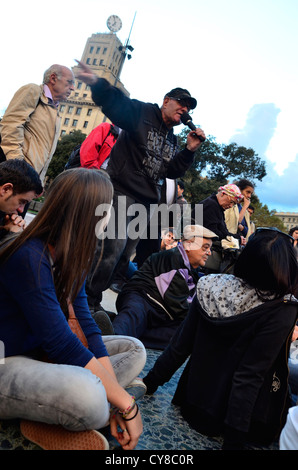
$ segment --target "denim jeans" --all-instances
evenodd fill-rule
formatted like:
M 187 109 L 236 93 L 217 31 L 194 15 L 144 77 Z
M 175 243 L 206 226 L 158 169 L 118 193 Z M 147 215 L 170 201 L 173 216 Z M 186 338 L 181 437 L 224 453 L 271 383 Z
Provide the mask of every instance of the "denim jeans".
M 75 366 L 48 363 L 35 360 L 25 356 L 14 356 L 5 358 L 4 364 L 0 364 L 0 419 L 13 419 L 20 418 L 54 424 L 60 424 L 70 430 L 76 431 L 90 429 L 99 429 L 107 425 L 109 418 L 109 404 L 107 400 L 105 389 L 100 379 L 87 369 Z M 104 336 L 103 340 L 106 347 L 118 381 L 125 388 L 142 370 L 146 361 L 146 353 L 143 345 L 138 339 L 122 336 Z

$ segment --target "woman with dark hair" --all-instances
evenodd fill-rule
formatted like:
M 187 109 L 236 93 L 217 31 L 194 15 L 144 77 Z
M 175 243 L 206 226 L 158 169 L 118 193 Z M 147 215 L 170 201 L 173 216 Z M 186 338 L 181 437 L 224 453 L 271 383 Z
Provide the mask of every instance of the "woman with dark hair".
M 0 368 L 0 419 L 21 419 L 21 431 L 25 436 L 45 449 L 108 449 L 106 438 L 94 430 L 103 428 L 109 421 L 110 404 L 115 410 L 110 422 L 112 435 L 116 437 L 124 449 L 134 449 L 142 430 L 142 422 L 135 399 L 125 389 L 137 376 L 144 366 L 146 357 L 143 345 L 133 338 L 117 336 L 102 336 L 90 313 L 85 292 L 85 278 L 90 268 L 96 244 L 96 237 L 101 235 L 109 219 L 113 194 L 113 188 L 108 176 L 101 170 L 79 169 L 64 171 L 54 181 L 50 187 L 42 209 L 28 226 L 0 255 L 0 338 L 4 347 L 4 362 Z M 83 340 L 79 339 L 69 326 L 70 316 L 74 311 L 83 334 Z M 122 432 L 118 431 L 118 424 Z
M 201 277 L 197 285 L 197 295 L 181 328 L 177 331 L 168 347 L 156 362 L 153 368 L 144 379 L 148 393 L 153 393 L 159 386 L 164 384 L 183 363 L 190 356 L 179 382 L 173 402 L 181 407 L 182 416 L 198 431 L 211 436 L 224 435 L 223 449 L 242 449 L 247 441 L 252 440 L 267 445 L 278 436 L 286 414 L 288 390 L 288 373 L 287 360 L 290 343 L 298 312 L 297 292 L 298 288 L 297 271 L 297 262 L 290 237 L 276 229 L 257 229 L 235 263 L 235 275 L 215 274 Z
M 293 243 L 297 258 L 298 261 L 298 226 L 294 226 L 296 227 L 292 227 L 289 232 L 289 235 L 293 237 L 294 241 L 294 243 Z

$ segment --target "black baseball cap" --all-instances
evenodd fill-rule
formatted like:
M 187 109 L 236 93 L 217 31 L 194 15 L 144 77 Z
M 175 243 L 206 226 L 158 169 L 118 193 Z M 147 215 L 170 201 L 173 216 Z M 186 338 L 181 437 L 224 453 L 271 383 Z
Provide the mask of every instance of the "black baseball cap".
M 172 98 L 178 101 L 180 100 L 184 100 L 188 101 L 190 110 L 191 109 L 195 109 L 197 105 L 197 100 L 191 96 L 188 90 L 181 88 L 177 88 L 173 89 L 164 96 L 171 98 Z

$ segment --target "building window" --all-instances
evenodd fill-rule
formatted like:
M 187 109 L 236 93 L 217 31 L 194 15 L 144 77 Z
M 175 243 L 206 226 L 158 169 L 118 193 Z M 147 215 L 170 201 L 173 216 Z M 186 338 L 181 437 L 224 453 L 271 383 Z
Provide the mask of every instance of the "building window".
M 81 107 L 77 107 L 76 110 L 76 115 L 80 115 L 82 110 L 82 108 Z
M 64 112 L 65 110 L 65 105 L 60 105 L 60 112 Z
M 107 52 L 107 48 L 104 48 L 103 50 L 103 54 L 104 56 Z
M 71 114 L 73 111 L 73 106 L 68 106 L 68 110 L 67 113 Z
M 77 89 L 81 89 L 82 86 L 82 82 L 78 82 L 77 87 Z
M 99 65 L 102 66 L 104 65 L 104 60 L 100 60 Z
M 85 121 L 83 127 L 83 128 L 87 128 L 88 124 L 88 121 Z
M 90 48 L 90 53 L 92 53 L 94 49 L 94 47 L 92 45 Z
M 72 125 L 74 127 L 76 127 L 78 122 L 78 120 L 74 119 Z
M 64 125 L 68 125 L 69 123 L 69 118 L 65 118 L 64 123 Z
M 96 52 L 97 55 L 99 53 L 101 48 L 99 47 L 97 47 Z
M 87 58 L 87 59 L 86 63 L 89 64 L 90 64 L 90 58 Z
M 66 133 L 66 131 L 64 130 L 62 130 L 60 136 L 63 137 Z
M 92 109 L 88 109 L 87 114 L 87 116 L 91 116 L 92 113 Z
M 95 58 L 93 61 L 93 64 L 91 65 L 96 65 L 97 61 Z

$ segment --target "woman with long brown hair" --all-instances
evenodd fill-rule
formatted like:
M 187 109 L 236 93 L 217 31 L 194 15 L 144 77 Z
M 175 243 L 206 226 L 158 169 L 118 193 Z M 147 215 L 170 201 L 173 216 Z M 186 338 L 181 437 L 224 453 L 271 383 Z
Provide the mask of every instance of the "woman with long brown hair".
M 143 344 L 134 338 L 115 336 L 102 336 L 89 311 L 85 290 L 85 278 L 90 268 L 96 243 L 96 236 L 100 236 L 108 222 L 113 194 L 113 187 L 107 175 L 101 171 L 80 168 L 66 171 L 59 175 L 50 186 L 43 207 L 26 229 L 0 255 L 0 338 L 4 347 L 3 363 L 0 368 L 0 419 L 22 418 L 21 429 L 24 435 L 46 449 L 105 449 L 109 446 L 104 436 L 93 430 L 103 428 L 108 423 L 110 408 L 114 409 L 110 422 L 112 434 L 125 449 L 134 449 L 142 430 L 142 423 L 138 407 L 134 398 L 125 389 L 137 376 L 145 365 L 146 356 Z M 68 322 L 70 312 L 74 312 L 87 341 L 86 345 L 73 333 Z M 46 353 L 47 361 L 43 361 Z

